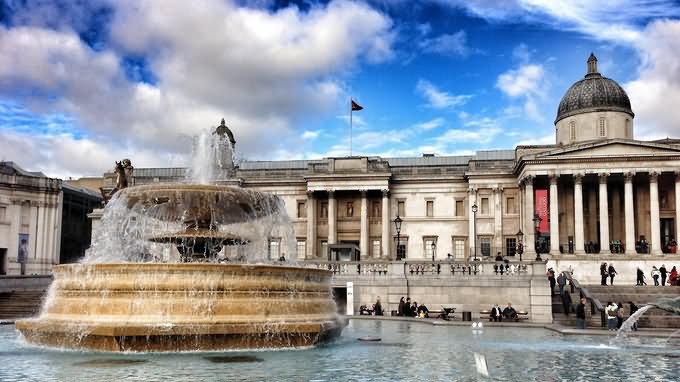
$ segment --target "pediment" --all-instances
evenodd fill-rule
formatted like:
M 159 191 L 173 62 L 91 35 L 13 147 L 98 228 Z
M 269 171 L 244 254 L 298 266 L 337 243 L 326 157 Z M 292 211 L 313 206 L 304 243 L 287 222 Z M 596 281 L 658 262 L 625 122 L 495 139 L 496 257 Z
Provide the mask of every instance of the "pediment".
M 631 141 L 610 141 L 602 143 L 597 143 L 583 144 L 568 146 L 535 155 L 535 159 L 583 158 L 606 157 L 654 156 L 675 155 L 680 155 L 680 149 L 669 145 L 649 142 Z

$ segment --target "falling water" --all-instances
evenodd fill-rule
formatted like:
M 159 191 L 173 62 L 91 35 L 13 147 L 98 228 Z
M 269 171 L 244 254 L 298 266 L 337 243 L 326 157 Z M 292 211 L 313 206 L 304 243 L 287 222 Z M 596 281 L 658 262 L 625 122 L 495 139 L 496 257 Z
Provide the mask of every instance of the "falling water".
M 201 184 L 213 184 L 217 181 L 223 181 L 233 174 L 234 166 L 234 148 L 227 135 L 221 135 L 213 133 L 209 130 L 205 130 L 195 137 L 191 163 L 190 167 L 187 174 L 187 180 L 192 183 Z
M 640 318 L 643 315 L 649 310 L 653 308 L 657 308 L 662 310 L 680 315 L 680 296 L 675 298 L 664 298 L 650 304 L 641 307 L 625 321 L 624 321 L 615 338 L 610 342 L 613 344 L 622 344 L 627 335 L 632 331 L 633 326 Z

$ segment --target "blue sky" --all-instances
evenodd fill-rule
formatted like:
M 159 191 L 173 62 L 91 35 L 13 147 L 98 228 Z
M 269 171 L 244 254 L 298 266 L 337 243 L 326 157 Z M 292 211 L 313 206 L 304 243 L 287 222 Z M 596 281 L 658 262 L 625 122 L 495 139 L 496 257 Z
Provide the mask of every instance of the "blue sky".
M 26 168 L 57 177 L 100 175 L 116 160 L 131 158 L 136 167 L 187 165 L 191 136 L 225 119 L 236 135 L 239 157 L 256 161 L 349 155 L 349 97 L 365 107 L 354 114 L 353 154 L 391 156 L 458 155 L 486 149 L 511 149 L 520 144 L 553 144 L 556 107 L 567 88 L 585 74 L 587 56 L 593 51 L 599 58 L 600 73 L 619 82 L 628 91 L 635 114 L 636 139 L 680 137 L 680 57 L 680 3 L 665 0 L 613 1 L 608 2 L 543 0 L 488 1 L 429 0 L 321 1 L 118 1 L 100 0 L 86 1 L 6 0 L 0 7 L 0 160 L 12 160 Z

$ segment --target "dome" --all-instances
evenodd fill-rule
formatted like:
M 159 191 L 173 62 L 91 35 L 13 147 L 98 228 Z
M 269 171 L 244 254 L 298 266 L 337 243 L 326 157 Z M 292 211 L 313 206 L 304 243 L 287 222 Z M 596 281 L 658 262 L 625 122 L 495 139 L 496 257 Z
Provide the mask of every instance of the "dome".
M 578 114 L 596 111 L 617 111 L 626 113 L 634 117 L 629 98 L 626 92 L 616 81 L 602 76 L 597 70 L 597 58 L 591 53 L 588 62 L 588 72 L 583 79 L 573 84 L 567 91 L 560 102 L 555 123 L 565 118 Z

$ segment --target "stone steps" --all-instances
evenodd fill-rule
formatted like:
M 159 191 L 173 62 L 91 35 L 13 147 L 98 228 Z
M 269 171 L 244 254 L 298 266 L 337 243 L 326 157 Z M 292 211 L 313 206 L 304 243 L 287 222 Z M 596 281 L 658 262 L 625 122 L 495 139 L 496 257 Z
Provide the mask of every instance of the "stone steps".
M 0 293 L 0 319 L 14 319 L 34 316 L 38 313 L 42 304 L 43 298 L 45 291 L 39 290 L 34 291 L 22 291 L 6 292 Z

